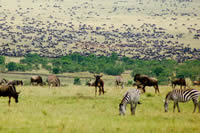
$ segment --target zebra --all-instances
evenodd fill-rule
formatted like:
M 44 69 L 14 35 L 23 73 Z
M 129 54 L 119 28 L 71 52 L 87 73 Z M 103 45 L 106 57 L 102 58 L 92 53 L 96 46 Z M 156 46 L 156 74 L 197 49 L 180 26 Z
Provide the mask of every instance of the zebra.
M 194 89 L 190 89 L 180 90 L 175 89 L 175 90 L 170 91 L 166 96 L 164 104 L 164 108 L 165 112 L 168 112 L 168 104 L 169 100 L 170 100 L 174 101 L 173 110 L 174 113 L 175 111 L 176 106 L 178 108 L 178 112 L 180 112 L 180 110 L 178 102 L 186 102 L 191 100 L 191 98 L 194 104 L 194 107 L 193 114 L 196 110 L 197 105 L 198 105 L 199 111 L 200 113 L 200 100 L 198 104 L 198 98 L 200 96 L 200 92 Z
M 142 104 L 139 102 L 140 94 L 141 93 L 139 89 L 131 89 L 127 91 L 124 96 L 120 104 L 119 105 L 119 115 L 125 115 L 126 109 L 126 105 L 129 104 L 131 105 L 131 114 L 134 115 L 135 115 L 135 111 L 137 106 L 137 104 Z

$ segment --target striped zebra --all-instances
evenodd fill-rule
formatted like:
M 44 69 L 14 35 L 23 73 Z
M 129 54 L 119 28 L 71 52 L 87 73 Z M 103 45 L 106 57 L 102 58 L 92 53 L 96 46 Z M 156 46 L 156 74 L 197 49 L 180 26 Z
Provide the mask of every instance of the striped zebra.
M 141 93 L 139 89 L 131 89 L 129 90 L 125 93 L 125 95 L 122 100 L 120 104 L 119 105 L 119 115 L 125 115 L 126 109 L 126 105 L 129 104 L 131 105 L 131 114 L 134 115 L 135 115 L 135 111 L 137 106 L 137 104 L 142 104 L 139 102 L 140 94 Z
M 175 111 L 176 106 L 178 108 L 178 112 L 180 112 L 180 110 L 178 102 L 186 102 L 192 100 L 194 104 L 194 107 L 193 114 L 196 110 L 197 105 L 199 109 L 199 113 L 200 111 L 200 102 L 198 102 L 198 97 L 200 96 L 200 92 L 194 89 L 177 90 L 176 90 L 177 89 L 170 91 L 166 96 L 164 106 L 165 112 L 169 111 L 168 110 L 168 104 L 169 100 L 170 100 L 174 101 L 173 110 L 174 113 Z

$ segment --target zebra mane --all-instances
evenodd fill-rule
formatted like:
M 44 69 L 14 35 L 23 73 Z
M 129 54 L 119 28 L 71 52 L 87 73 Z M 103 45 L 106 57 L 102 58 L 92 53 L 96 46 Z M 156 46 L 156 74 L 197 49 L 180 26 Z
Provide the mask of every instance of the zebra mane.
M 165 98 L 165 100 L 168 98 L 171 92 L 172 91 L 168 92 Z

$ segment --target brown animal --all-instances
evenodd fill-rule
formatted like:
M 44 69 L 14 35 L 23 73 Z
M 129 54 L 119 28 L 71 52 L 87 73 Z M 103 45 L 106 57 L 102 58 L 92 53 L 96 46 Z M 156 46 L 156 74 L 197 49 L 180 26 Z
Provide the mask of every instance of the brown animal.
M 93 81 L 89 80 L 86 84 L 86 85 L 91 86 L 95 86 L 95 81 Z
M 175 89 L 176 85 L 180 85 L 180 88 L 181 90 L 183 85 L 185 89 L 186 87 L 186 82 L 184 78 L 177 78 L 175 79 L 171 82 L 171 84 L 173 89 Z
M 99 89 L 99 94 L 100 96 L 102 91 L 103 95 L 105 93 L 104 88 L 104 81 L 100 78 L 104 75 L 100 74 L 102 75 L 95 75 L 94 73 L 95 81 L 94 83 L 95 87 L 95 97 L 97 92 L 97 86 Z
M 153 86 L 155 89 L 155 93 L 159 93 L 159 90 L 158 83 L 157 79 L 152 77 L 147 77 L 149 76 L 145 75 L 136 74 L 134 77 L 134 81 L 136 82 L 137 88 L 142 88 L 143 92 L 146 92 L 145 87 L 148 86 Z
M 32 76 L 30 80 L 30 84 L 33 85 L 41 85 L 42 86 L 43 85 L 43 81 L 41 76 Z
M 200 85 L 200 81 L 193 81 L 193 85 Z
M 1 85 L 0 88 L 0 96 L 7 97 L 9 97 L 9 99 L 8 103 L 10 107 L 11 97 L 13 97 L 14 98 L 16 103 L 18 103 L 18 96 L 20 92 L 16 92 L 16 90 L 15 86 L 11 85 Z
M 47 79 L 47 80 L 49 87 L 52 86 L 54 86 L 59 87 L 60 85 L 60 79 L 55 75 L 49 75 Z
M 23 81 L 21 80 L 12 80 L 14 81 L 10 81 L 6 84 L 9 85 L 15 85 L 13 86 L 19 85 L 23 85 Z
M 121 90 L 122 89 L 124 88 L 124 84 L 123 77 L 122 76 L 117 76 L 115 80 L 115 85 L 117 86 L 121 86 Z
M 0 85 L 8 83 L 8 81 L 6 79 L 2 78 L 0 78 Z

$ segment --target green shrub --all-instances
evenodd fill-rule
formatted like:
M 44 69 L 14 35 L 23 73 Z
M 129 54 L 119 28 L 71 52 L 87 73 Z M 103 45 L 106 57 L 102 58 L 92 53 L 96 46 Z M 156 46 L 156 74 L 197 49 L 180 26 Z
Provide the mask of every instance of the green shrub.
M 74 85 L 81 85 L 81 82 L 79 77 L 75 77 L 74 80 Z

